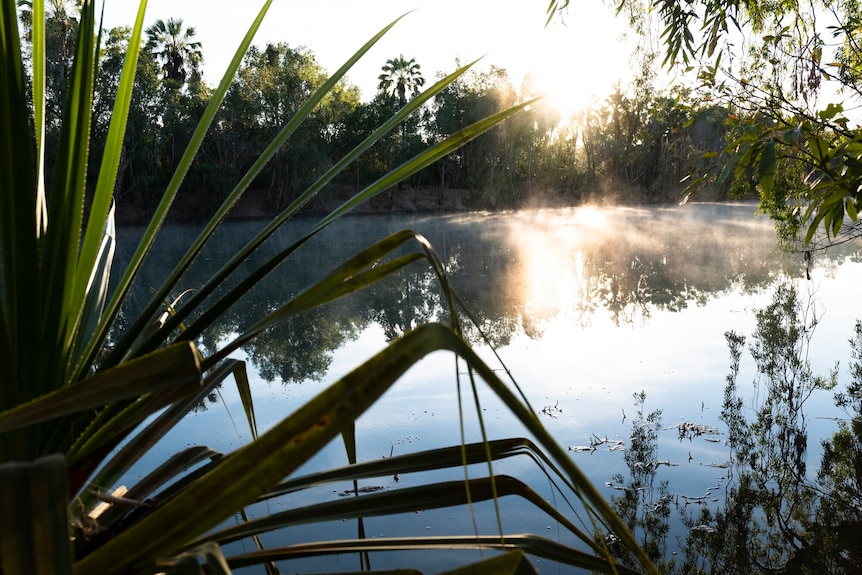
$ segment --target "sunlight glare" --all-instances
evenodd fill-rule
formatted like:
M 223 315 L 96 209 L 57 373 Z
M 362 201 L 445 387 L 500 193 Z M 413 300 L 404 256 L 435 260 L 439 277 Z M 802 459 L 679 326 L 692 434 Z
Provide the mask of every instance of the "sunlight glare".
M 523 64 L 529 68 L 536 92 L 545 94 L 548 104 L 561 114 L 561 122 L 565 123 L 582 110 L 610 95 L 617 84 L 625 85 L 631 75 L 629 61 L 633 49 L 631 40 L 626 37 L 623 22 L 615 18 L 612 11 L 600 3 L 584 1 L 572 6 L 562 23 L 556 21 L 531 38 L 532 50 L 531 62 Z
M 593 205 L 585 205 L 577 208 L 573 214 L 573 221 L 576 227 L 592 229 L 607 229 L 609 225 L 607 211 Z
M 520 253 L 519 260 L 523 262 L 517 283 L 520 287 L 520 298 L 526 311 L 534 318 L 546 321 L 577 308 L 582 292 L 582 267 L 579 263 L 580 244 L 583 238 L 580 225 L 568 226 L 562 221 L 569 216 L 536 212 L 515 224 L 511 240 Z

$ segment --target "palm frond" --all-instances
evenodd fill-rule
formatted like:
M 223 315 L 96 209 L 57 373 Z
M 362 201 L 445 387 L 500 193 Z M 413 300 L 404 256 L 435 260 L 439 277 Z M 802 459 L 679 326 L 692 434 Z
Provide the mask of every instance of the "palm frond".
M 48 573 L 62 575 L 72 575 L 72 559 L 71 546 L 68 535 L 68 524 L 66 511 L 68 487 L 65 461 L 61 455 L 51 455 L 29 462 L 16 462 L 0 464 L 0 484 L 4 485 L 0 493 L 0 568 L 5 573 Z

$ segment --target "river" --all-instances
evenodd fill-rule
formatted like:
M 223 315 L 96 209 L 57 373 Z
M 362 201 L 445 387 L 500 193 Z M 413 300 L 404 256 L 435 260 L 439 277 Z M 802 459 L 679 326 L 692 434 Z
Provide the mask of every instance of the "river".
M 724 333 L 732 331 L 750 338 L 757 324 L 756 311 L 770 305 L 777 286 L 788 282 L 797 290 L 807 312 L 820 320 L 806 351 L 813 373 L 826 375 L 839 360 L 838 388 L 846 387 L 862 265 L 854 244 L 816 254 L 809 268 L 801 255 L 780 253 L 770 221 L 754 215 L 754 204 L 693 204 L 676 208 L 596 208 L 492 214 L 357 216 L 344 218 L 300 250 L 200 343 L 206 350 L 214 347 L 363 247 L 391 232 L 407 228 L 426 236 L 445 265 L 452 284 L 479 322 L 464 329 L 469 339 L 487 361 L 495 361 L 480 332 L 492 344 L 546 426 L 608 498 L 621 498 L 643 465 L 651 466 L 639 505 L 670 504 L 660 552 L 680 567 L 691 528 L 708 529 L 692 518 L 703 509 L 720 512 L 731 487 L 727 425 L 719 419 L 731 359 Z M 247 361 L 261 431 L 414 326 L 447 315 L 429 267 L 414 263 L 412 271 L 272 330 L 234 357 Z M 460 442 L 453 357 L 442 352 L 427 356 L 356 423 L 359 461 Z M 188 418 L 130 474 L 130 481 L 182 446 L 204 444 L 227 453 L 250 439 L 235 391 L 227 384 L 218 400 Z M 831 436 L 844 413 L 835 408 L 831 391 L 816 390 L 805 403 L 808 444 L 808 476 L 816 475 L 822 439 Z M 369 537 L 397 532 L 437 533 L 470 528 L 467 514 L 446 511 L 411 514 L 365 524 Z M 141 302 L 199 230 L 194 226 L 167 226 L 142 277 L 131 305 Z M 180 287 L 192 287 L 263 224 L 252 221 L 229 223 Z M 504 407 L 485 389 L 479 391 L 488 435 L 497 438 L 523 435 Z M 525 504 L 504 505 L 503 523 L 511 532 L 535 532 L 552 537 L 556 529 Z M 737 386 L 748 414 L 756 410 L 755 367 L 750 353 L 743 353 Z M 544 481 L 537 468 L 521 460 L 501 463 L 502 469 L 541 490 Z M 344 447 L 337 440 L 300 471 L 345 464 Z M 275 250 L 293 240 L 313 222 L 298 218 L 278 233 L 263 251 Z M 625 460 L 639 431 L 648 430 L 647 461 Z M 467 407 L 464 428 L 467 441 L 480 440 L 475 414 Z M 139 229 L 120 232 L 118 258 L 131 248 Z M 272 542 L 314 536 L 299 528 L 295 532 L 270 536 Z M 394 489 L 411 485 L 412 477 L 403 476 L 382 487 Z M 335 568 L 312 560 L 300 570 Z M 331 488 L 308 496 L 322 500 L 333 496 Z M 680 439 L 681 431 L 702 430 Z M 644 517 L 644 507 L 632 516 Z

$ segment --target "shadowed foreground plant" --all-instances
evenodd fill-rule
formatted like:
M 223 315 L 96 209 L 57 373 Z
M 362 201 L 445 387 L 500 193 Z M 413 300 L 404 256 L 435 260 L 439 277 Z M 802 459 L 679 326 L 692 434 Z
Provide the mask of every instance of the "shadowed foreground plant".
M 89 138 L 99 42 L 93 1 L 82 2 L 77 46 L 65 103 L 50 190 L 45 190 L 45 13 L 42 1 L 32 4 L 32 62 L 22 59 L 15 0 L 0 0 L 0 264 L 2 292 L 0 319 L 0 570 L 4 573 L 87 573 L 226 572 L 232 567 L 258 564 L 275 573 L 274 560 L 308 555 L 414 549 L 516 549 L 596 571 L 628 573 L 610 559 L 593 530 L 618 537 L 648 571 L 651 566 L 625 527 L 540 423 L 534 412 L 475 354 L 460 335 L 457 311 L 440 262 L 425 240 L 413 232 L 399 232 L 362 251 L 209 356 L 201 354 L 194 342 L 249 290 L 322 229 L 360 203 L 400 182 L 530 104 L 525 103 L 477 122 L 394 169 L 322 219 L 292 245 L 237 279 L 234 273 L 264 241 L 350 163 L 465 71 L 464 67 L 419 94 L 305 191 L 179 307 L 167 306 L 181 278 L 234 205 L 269 160 L 345 73 L 394 23 L 372 38 L 305 103 L 245 174 L 142 313 L 120 331 L 115 321 L 270 1 L 265 2 L 215 91 L 147 229 L 116 286 L 108 287 L 115 241 L 112 198 L 139 52 L 146 1 L 142 1 L 131 36 L 103 157 L 89 157 Z M 227 356 L 274 324 L 375 283 L 419 259 L 436 271 L 449 307 L 453 325 L 431 324 L 412 330 L 258 437 L 244 364 Z M 486 442 L 397 458 L 284 480 L 338 435 L 344 435 L 351 464 L 354 421 L 424 355 L 446 349 L 467 363 L 474 395 L 479 377 L 500 397 L 537 441 Z M 257 534 L 286 525 L 395 513 L 422 507 L 460 505 L 509 495 L 525 498 L 582 542 L 582 550 L 531 535 L 435 537 L 322 542 L 239 555 L 224 553 L 221 543 L 246 538 L 261 546 Z M 176 453 L 126 492 L 104 492 L 217 386 L 230 376 L 237 382 L 254 440 L 226 456 L 200 446 Z M 333 501 L 254 519 L 232 530 L 218 527 L 252 503 L 323 482 L 419 469 L 464 466 L 469 462 L 486 464 L 489 476 Z M 530 456 L 562 493 L 574 494 L 586 510 L 585 527 L 578 527 L 517 480 L 493 474 L 492 461 L 513 455 Z M 519 552 L 477 564 L 477 569 L 523 571 L 530 565 Z M 99 161 L 97 181 L 86 181 L 89 163 Z M 216 292 L 230 276 L 236 287 Z M 417 246 L 413 252 L 392 254 L 404 245 Z

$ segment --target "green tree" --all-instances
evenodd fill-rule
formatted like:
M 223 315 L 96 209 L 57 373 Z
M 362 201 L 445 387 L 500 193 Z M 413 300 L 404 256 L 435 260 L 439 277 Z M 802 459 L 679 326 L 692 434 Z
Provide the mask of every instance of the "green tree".
M 698 184 L 712 182 L 720 187 L 735 179 L 749 180 L 760 196 L 762 208 L 779 223 L 778 230 L 785 240 L 803 239 L 805 243 L 834 242 L 859 235 L 858 216 L 862 202 L 859 182 L 862 178 L 862 165 L 859 161 L 862 131 L 852 126 L 841 100 L 830 94 L 823 104 L 817 96 L 828 79 L 839 94 L 859 95 L 859 73 L 858 24 L 862 19 L 862 6 L 856 1 L 824 0 L 817 2 L 746 2 L 699 0 L 689 3 L 660 0 L 652 12 L 638 9 L 639 0 L 628 0 L 618 5 L 638 23 L 641 30 L 658 29 L 664 48 L 663 65 L 695 73 L 703 98 L 724 104 L 736 134 L 726 145 L 723 165 L 712 173 L 696 178 Z M 569 0 L 553 0 L 549 7 L 550 17 L 568 7 Z M 642 23 L 654 13 L 658 25 L 650 28 Z M 736 41 L 742 35 L 746 42 Z
M 293 48 L 285 43 L 269 43 L 262 49 L 252 47 L 244 59 L 235 83 L 230 89 L 221 116 L 221 127 L 216 138 L 220 140 L 218 151 L 222 162 L 242 168 L 255 158 L 277 132 L 281 130 L 308 97 L 323 85 L 329 76 L 308 48 Z M 257 185 L 266 190 L 270 209 L 280 210 L 332 165 L 347 130 L 347 120 L 359 104 L 359 89 L 343 81 L 335 85 L 302 125 L 297 128 L 293 137 L 299 145 L 279 150 L 257 181 Z
M 160 19 L 144 31 L 147 39 L 141 59 L 147 93 L 139 92 L 141 104 L 148 100 L 155 105 L 149 108 L 148 126 L 155 132 L 144 136 L 154 147 L 147 151 L 151 153 L 151 157 L 143 157 L 151 167 L 157 167 L 158 171 L 142 174 L 148 190 L 139 196 L 145 214 L 149 215 L 160 200 L 160 193 L 151 185 L 162 186 L 166 184 L 175 170 L 182 151 L 191 140 L 196 124 L 210 97 L 210 89 L 202 80 L 200 69 L 203 59 L 202 44 L 194 39 L 196 34 L 194 27 L 185 27 L 183 20 L 171 18 L 165 21 Z M 213 213 L 229 187 L 227 179 L 236 173 L 213 161 L 205 147 L 190 169 L 184 184 L 186 189 L 184 206 L 191 211 L 179 217 L 207 217 Z M 156 86 L 152 85 L 151 67 L 154 62 L 160 74 Z M 143 83 L 136 81 L 137 87 L 143 88 Z
M 471 191 L 471 206 L 477 208 L 507 208 L 519 206 L 528 199 L 530 188 L 539 166 L 546 167 L 540 158 L 543 148 L 559 119 L 558 115 L 539 103 L 511 124 L 491 131 L 451 155 L 437 165 L 433 181 L 441 187 L 465 188 Z M 472 73 L 452 84 L 435 99 L 425 120 L 425 130 L 431 140 L 444 138 L 483 115 L 505 108 L 529 92 L 529 85 L 519 89 L 512 84 L 506 69 L 492 66 L 486 71 Z
M 195 40 L 196 32 L 194 27 L 184 27 L 182 19 L 169 18 L 167 21 L 159 19 L 146 30 L 147 39 L 147 49 L 153 53 L 161 64 L 163 75 L 163 79 L 167 85 L 173 88 L 180 88 L 189 80 L 200 79 L 200 67 L 203 61 L 201 43 Z
M 390 117 L 395 108 L 391 98 L 384 97 L 378 92 L 370 102 L 361 102 L 344 117 L 343 128 L 337 132 L 333 141 L 334 149 L 349 149 L 365 139 Z M 394 163 L 394 151 L 401 136 L 400 133 L 393 132 L 385 136 L 343 173 L 339 183 L 349 186 L 356 187 L 368 184 L 383 175 Z
M 152 53 L 141 49 L 132 91 L 126 134 L 118 168 L 118 176 L 115 193 L 117 201 L 132 205 L 144 217 L 151 215 L 157 204 L 170 177 L 162 151 L 166 135 L 161 128 L 161 120 L 164 110 L 159 65 Z M 102 78 L 120 70 L 131 38 L 116 37 L 111 31 L 105 50 L 102 67 Z M 99 93 L 106 88 L 99 81 L 98 86 Z
M 383 104 L 388 107 L 394 105 L 403 107 L 408 99 L 408 92 L 412 98 L 417 94 L 419 89 L 426 83 L 421 71 L 421 66 L 412 58 L 407 61 L 401 53 L 397 58 L 388 59 L 382 68 L 382 72 L 378 77 L 378 90 Z M 400 140 L 396 145 L 397 151 L 390 147 L 387 154 L 387 169 L 391 169 L 396 164 L 402 161 L 407 153 L 408 143 L 408 134 L 415 134 L 418 126 L 418 116 L 413 116 L 411 119 L 402 123 L 400 133 Z M 387 201 L 391 202 L 391 192 L 387 196 Z
M 403 105 L 407 100 L 407 94 L 414 96 L 426 82 L 421 72 L 421 66 L 412 58 L 407 61 L 401 53 L 397 58 L 388 59 L 382 68 L 382 72 L 378 77 L 379 82 L 378 89 L 385 94 L 397 97 L 398 104 Z
M 45 128 L 45 168 L 49 182 L 53 177 L 53 159 L 57 151 L 55 146 L 59 140 L 60 122 L 71 70 L 79 24 L 80 1 L 62 0 L 45 0 L 43 4 L 45 17 L 44 33 L 45 68 L 44 72 L 45 92 L 44 114 L 47 121 Z M 20 17 L 23 29 L 23 38 L 27 44 L 24 49 L 32 51 L 33 31 L 33 0 L 19 0 Z
M 493 69 L 488 72 L 474 73 L 451 84 L 435 98 L 431 108 L 431 121 L 428 126 L 430 137 L 436 140 L 442 139 L 454 133 L 483 114 L 490 113 L 498 109 L 494 88 L 495 81 L 505 78 L 505 70 Z M 486 134 L 484 138 L 480 138 L 450 155 L 445 162 L 439 165 L 441 187 L 465 188 L 481 192 L 488 181 L 489 172 L 497 166 L 495 141 L 491 134 Z

